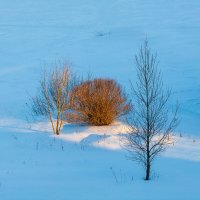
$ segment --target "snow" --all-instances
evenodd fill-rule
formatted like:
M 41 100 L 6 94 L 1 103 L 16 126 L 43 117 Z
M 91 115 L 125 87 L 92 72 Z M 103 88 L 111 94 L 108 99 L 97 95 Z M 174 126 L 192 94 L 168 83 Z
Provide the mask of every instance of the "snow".
M 36 1 L 30 0 L 0 0 L 0 109 L 0 199 L 7 200 L 28 200 L 83 199 L 87 200 L 106 199 L 153 199 L 192 200 L 199 199 L 200 193 L 198 187 L 200 183 L 199 167 L 200 153 L 199 121 L 200 117 L 200 83 L 199 79 L 200 69 L 199 65 L 200 61 L 199 53 L 200 47 L 200 0 L 175 0 L 171 1 L 157 0 L 152 1 L 144 0 L 66 0 L 53 1 L 49 0 Z M 178 100 L 181 106 L 180 115 L 182 119 L 179 127 L 173 137 L 174 144 L 159 158 L 155 160 L 153 180 L 148 183 L 142 180 L 143 176 L 143 169 L 137 164 L 126 159 L 126 152 L 121 148 L 120 139 L 127 131 L 126 125 L 121 122 L 116 122 L 108 127 L 91 127 L 66 124 L 63 128 L 61 136 L 53 136 L 50 126 L 46 121 L 36 122 L 30 121 L 27 105 L 30 96 L 35 94 L 37 87 L 41 69 L 45 65 L 52 68 L 51 63 L 61 59 L 67 60 L 74 68 L 77 73 L 85 75 L 89 72 L 98 77 L 108 77 L 116 79 L 130 92 L 129 80 L 135 81 L 134 56 L 147 36 L 153 50 L 157 51 L 159 59 L 159 66 L 163 73 L 163 78 L 167 86 L 172 87 L 173 93 L 170 106 Z
M 46 127 L 46 133 L 37 131 L 35 127 L 43 129 L 43 124 L 39 123 L 34 125 L 34 131 L 30 128 L 19 129 L 6 127 L 0 129 L 0 137 L 1 141 L 0 150 L 0 156 L 2 161 L 0 167 L 0 195 L 4 200 L 17 199 L 31 199 L 72 199 L 133 199 L 190 199 L 198 199 L 199 195 L 199 191 L 198 187 L 199 181 L 200 139 L 188 138 L 184 136 L 174 136 L 174 145 L 171 145 L 167 151 L 162 157 L 158 158 L 154 164 L 153 179 L 148 183 L 143 180 L 143 172 L 141 167 L 125 157 L 126 153 L 121 148 L 119 138 L 125 133 L 124 129 L 125 125 L 121 123 L 117 122 L 112 125 L 107 127 L 91 127 L 75 126 L 67 124 L 65 125 L 61 136 L 54 136 L 48 132 Z M 49 125 L 49 132 L 51 130 Z

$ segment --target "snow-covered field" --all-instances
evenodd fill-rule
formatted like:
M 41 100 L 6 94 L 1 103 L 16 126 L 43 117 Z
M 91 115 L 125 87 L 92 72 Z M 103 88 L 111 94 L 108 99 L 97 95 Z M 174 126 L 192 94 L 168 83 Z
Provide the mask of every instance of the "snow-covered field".
M 168 1 L 160 0 L 83 0 L 43 0 L 39 1 L 27 0 L 0 0 L 0 159 L 0 200 L 65 200 L 128 199 L 158 199 L 190 200 L 200 199 L 200 133 L 199 129 L 200 115 L 200 21 L 200 0 L 172 0 Z M 86 127 L 67 124 L 63 127 L 63 135 L 59 137 L 53 137 L 48 123 L 29 124 L 26 119 L 28 114 L 26 104 L 30 96 L 35 93 L 39 78 L 41 67 L 60 59 L 66 59 L 80 75 L 90 72 L 95 76 L 115 78 L 129 90 L 129 80 L 135 81 L 134 56 L 147 36 L 153 49 L 158 52 L 159 66 L 163 73 L 165 83 L 174 90 L 171 103 L 178 100 L 181 106 L 181 122 L 174 137 L 174 144 L 154 164 L 153 180 L 148 183 L 142 180 L 143 172 L 140 166 L 126 159 L 125 154 L 120 145 L 120 138 L 127 129 L 120 121 L 108 127 Z

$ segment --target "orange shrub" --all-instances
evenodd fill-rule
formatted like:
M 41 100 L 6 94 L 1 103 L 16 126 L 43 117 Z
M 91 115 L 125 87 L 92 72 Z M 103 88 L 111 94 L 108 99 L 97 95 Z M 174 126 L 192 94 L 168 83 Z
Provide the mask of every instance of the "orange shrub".
M 70 97 L 70 104 L 72 112 L 68 113 L 67 116 L 68 121 L 75 123 L 87 123 L 91 125 L 101 126 L 102 125 L 107 125 L 111 124 L 114 120 L 122 115 L 127 113 L 131 107 L 130 103 L 127 99 L 121 87 L 115 80 L 105 79 L 96 79 L 92 80 L 86 81 L 77 86 L 72 89 Z

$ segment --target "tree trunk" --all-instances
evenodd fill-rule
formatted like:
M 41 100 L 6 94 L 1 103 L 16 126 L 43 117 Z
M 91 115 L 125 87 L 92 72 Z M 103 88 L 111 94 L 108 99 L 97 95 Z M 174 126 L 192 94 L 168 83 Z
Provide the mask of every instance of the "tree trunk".
M 56 128 L 56 135 L 59 135 L 60 133 L 59 125 L 59 121 L 57 119 Z
M 147 145 L 146 160 L 146 175 L 145 179 L 147 182 L 150 178 L 150 174 L 151 166 L 150 157 L 149 142 L 149 137 L 148 139 Z
M 146 181 L 150 180 L 150 164 L 147 164 L 146 169 L 146 175 L 145 179 Z
M 56 135 L 60 135 L 59 124 L 57 122 L 56 127 Z

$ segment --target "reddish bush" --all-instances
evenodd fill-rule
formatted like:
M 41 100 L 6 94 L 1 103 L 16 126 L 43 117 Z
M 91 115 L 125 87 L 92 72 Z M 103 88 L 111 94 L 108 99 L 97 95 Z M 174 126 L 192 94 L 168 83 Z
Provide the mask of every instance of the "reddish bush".
M 122 115 L 127 113 L 130 109 L 130 103 L 127 99 L 121 87 L 115 80 L 105 79 L 96 79 L 92 80 L 86 81 L 75 87 L 73 89 L 70 96 L 70 104 L 72 112 L 67 114 L 67 118 L 70 122 L 77 123 L 87 123 L 91 125 L 101 126 L 102 125 L 107 125 L 111 124 L 114 120 Z

